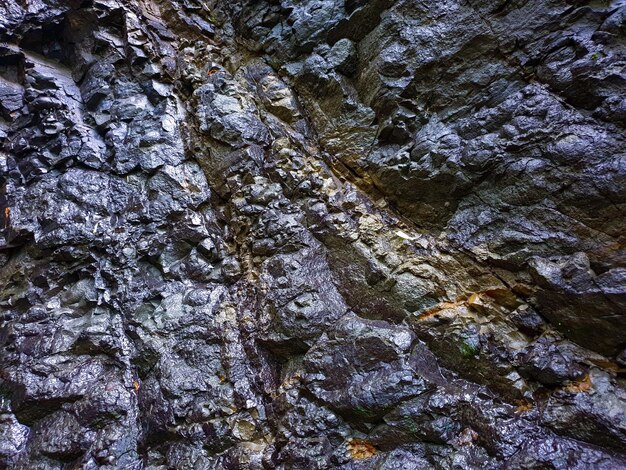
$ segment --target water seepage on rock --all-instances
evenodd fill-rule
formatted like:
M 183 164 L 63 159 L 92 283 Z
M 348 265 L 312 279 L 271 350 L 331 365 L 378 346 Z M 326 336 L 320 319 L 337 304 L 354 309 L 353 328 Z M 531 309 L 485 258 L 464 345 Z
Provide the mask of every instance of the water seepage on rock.
M 103 1 L 4 0 L 0 12 L 0 468 L 175 469 L 626 469 L 626 261 L 625 12 L 624 2 L 359 0 Z

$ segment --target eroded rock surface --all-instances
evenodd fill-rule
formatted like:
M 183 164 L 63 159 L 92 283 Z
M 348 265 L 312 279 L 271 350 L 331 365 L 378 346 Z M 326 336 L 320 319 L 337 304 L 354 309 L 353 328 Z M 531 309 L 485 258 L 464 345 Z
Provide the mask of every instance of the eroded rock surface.
M 591 469 L 626 469 L 626 54 L 626 2 L 621 1 L 230 0 L 5 0 L 0 6 L 0 194 L 3 219 L 0 246 L 0 467 L 14 469 Z

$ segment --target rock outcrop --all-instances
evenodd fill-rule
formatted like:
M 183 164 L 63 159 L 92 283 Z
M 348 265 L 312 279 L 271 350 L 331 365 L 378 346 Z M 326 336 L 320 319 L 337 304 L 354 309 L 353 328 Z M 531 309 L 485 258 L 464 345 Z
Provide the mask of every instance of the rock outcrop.
M 229 0 L 5 0 L 0 6 L 0 342 L 0 468 L 21 469 L 593 469 L 626 469 L 626 5 L 625 1 L 505 0 Z

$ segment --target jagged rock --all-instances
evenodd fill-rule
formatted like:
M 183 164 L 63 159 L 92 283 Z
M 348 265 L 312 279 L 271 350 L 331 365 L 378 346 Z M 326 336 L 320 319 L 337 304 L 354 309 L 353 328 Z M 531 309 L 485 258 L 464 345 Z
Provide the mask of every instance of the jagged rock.
M 626 469 L 626 349 L 625 138 L 624 2 L 355 0 L 252 1 L 4 0 L 0 10 L 0 467 L 22 469 L 433 469 Z

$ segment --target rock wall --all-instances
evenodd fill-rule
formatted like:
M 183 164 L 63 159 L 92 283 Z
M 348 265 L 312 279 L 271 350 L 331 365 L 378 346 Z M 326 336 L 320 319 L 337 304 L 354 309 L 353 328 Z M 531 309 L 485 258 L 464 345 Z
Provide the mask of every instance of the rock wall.
M 0 6 L 0 341 L 0 467 L 14 469 L 403 469 L 622 469 L 626 467 L 626 8 L 624 0 L 394 0 L 5 0 Z

